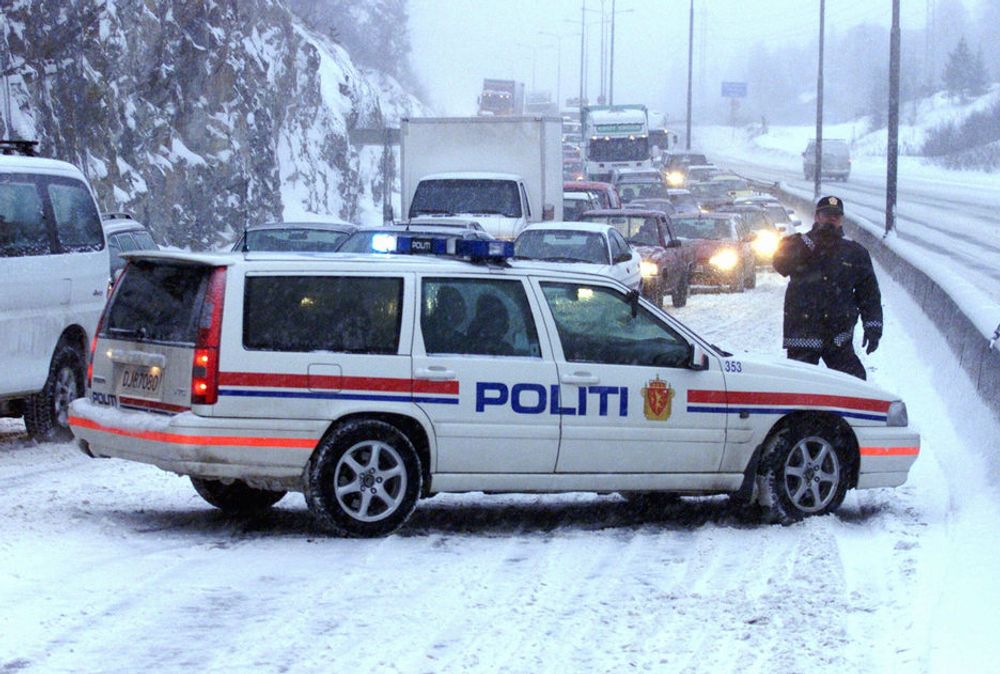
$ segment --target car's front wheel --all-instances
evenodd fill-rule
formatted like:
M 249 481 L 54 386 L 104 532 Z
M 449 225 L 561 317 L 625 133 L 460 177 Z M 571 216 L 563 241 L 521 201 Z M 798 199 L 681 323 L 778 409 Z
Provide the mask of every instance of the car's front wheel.
M 685 306 L 688 300 L 690 289 L 690 274 L 686 271 L 679 281 L 671 296 L 672 304 L 675 308 L 680 308 Z
M 330 434 L 321 442 L 308 466 L 305 481 L 305 494 L 308 507 L 323 527 L 337 534 L 360 537 L 384 536 L 403 524 L 415 508 L 422 486 L 422 471 L 419 457 L 411 441 L 396 426 L 377 420 L 354 420 L 345 424 Z
M 287 492 L 266 490 L 252 487 L 242 480 L 233 480 L 229 482 L 213 479 L 201 478 L 192 476 L 190 479 L 195 490 L 207 503 L 229 514 L 246 515 L 263 512 L 269 509 L 284 497 Z
M 69 424 L 69 407 L 73 400 L 83 395 L 85 388 L 85 370 L 84 359 L 79 350 L 63 342 L 57 348 L 54 354 L 46 381 L 42 390 L 29 398 L 24 413 L 24 420 L 29 437 L 41 441 L 71 440 L 72 436 Z
M 813 428 L 805 423 L 785 428 L 770 438 L 762 454 L 759 471 L 760 501 L 765 508 L 765 518 L 772 522 L 785 524 L 797 521 L 809 516 L 830 513 L 840 507 L 847 490 L 850 464 L 842 445 L 844 441 L 831 429 L 824 426 Z
M 643 283 L 644 296 L 653 304 L 659 308 L 662 308 L 664 297 L 664 285 L 665 281 L 660 277 L 646 278 Z

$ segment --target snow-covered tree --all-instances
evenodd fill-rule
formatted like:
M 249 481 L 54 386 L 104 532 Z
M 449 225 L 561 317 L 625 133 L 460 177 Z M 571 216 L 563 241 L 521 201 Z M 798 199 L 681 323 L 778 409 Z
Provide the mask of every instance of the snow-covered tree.
M 951 97 L 958 97 L 962 102 L 966 101 L 968 96 L 983 92 L 985 85 L 985 71 L 980 53 L 978 57 L 974 57 L 964 37 L 962 37 L 955 48 L 949 55 L 944 71 L 943 79 L 945 88 Z

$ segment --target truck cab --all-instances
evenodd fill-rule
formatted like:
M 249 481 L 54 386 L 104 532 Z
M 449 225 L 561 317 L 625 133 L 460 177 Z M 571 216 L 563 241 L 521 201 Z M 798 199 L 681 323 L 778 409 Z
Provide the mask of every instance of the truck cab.
M 454 172 L 429 175 L 418 182 L 407 216 L 412 219 L 426 216 L 441 217 L 473 217 L 480 222 L 485 230 L 497 238 L 512 239 L 533 219 L 524 180 L 516 174 Z

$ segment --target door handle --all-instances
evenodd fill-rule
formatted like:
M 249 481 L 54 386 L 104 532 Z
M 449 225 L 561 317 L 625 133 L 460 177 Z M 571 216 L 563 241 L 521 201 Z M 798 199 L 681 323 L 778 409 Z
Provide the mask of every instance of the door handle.
M 426 368 L 416 368 L 414 372 L 415 377 L 419 379 L 424 379 L 434 381 L 444 381 L 457 379 L 454 371 L 442 366 L 430 366 Z
M 562 383 L 573 385 L 592 385 L 600 383 L 599 377 L 593 375 L 588 372 L 574 372 L 576 373 L 562 375 L 560 379 Z

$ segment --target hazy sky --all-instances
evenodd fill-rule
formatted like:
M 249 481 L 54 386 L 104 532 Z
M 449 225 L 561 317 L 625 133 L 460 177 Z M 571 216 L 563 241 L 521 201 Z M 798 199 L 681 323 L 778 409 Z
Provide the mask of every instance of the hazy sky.
M 483 77 L 523 80 L 528 88 L 554 90 L 560 74 L 562 99 L 578 94 L 580 78 L 580 46 L 581 0 L 482 0 L 409 0 L 414 66 L 439 114 L 474 114 Z M 688 2 L 684 0 L 616 0 L 614 100 L 619 103 L 642 102 L 669 113 L 681 114 L 686 91 Z M 745 51 L 758 42 L 815 41 L 818 30 L 819 0 L 695 0 L 694 78 L 702 96 L 719 96 L 720 81 L 740 78 L 727 74 Z M 891 0 L 826 0 L 826 35 L 863 23 L 879 23 L 888 26 L 891 20 Z M 609 15 L 613 0 L 586 0 L 589 50 L 588 97 L 594 101 L 600 88 L 600 12 L 602 3 Z M 903 29 L 924 27 L 927 10 L 936 0 L 901 0 Z M 539 32 L 565 35 L 558 51 L 556 38 Z M 963 0 L 966 7 L 975 9 L 978 0 Z M 557 54 L 561 50 L 561 73 L 557 73 Z M 815 61 L 802 66 L 814 70 Z

